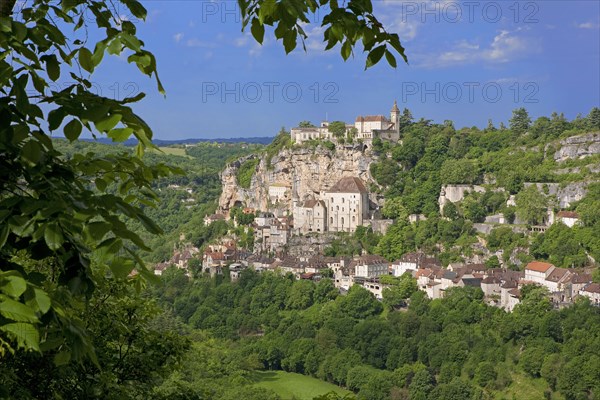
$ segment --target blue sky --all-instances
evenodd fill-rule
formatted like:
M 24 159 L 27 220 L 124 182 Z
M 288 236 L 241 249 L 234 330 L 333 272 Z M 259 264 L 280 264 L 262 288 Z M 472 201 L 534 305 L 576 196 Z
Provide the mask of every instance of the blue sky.
M 288 129 L 304 119 L 317 123 L 325 119 L 352 122 L 358 115 L 387 114 L 396 98 L 400 108 L 408 107 L 416 118 L 424 117 L 439 122 L 452 118 L 457 126 L 485 126 L 489 117 L 497 124 L 509 120 L 513 108 L 526 107 L 534 118 L 557 111 L 572 119 L 579 113 L 587 114 L 592 107 L 600 105 L 600 1 L 490 1 L 486 2 L 422 1 L 414 2 L 374 1 L 375 11 L 388 30 L 399 33 L 409 59 L 409 66 L 401 62 L 395 71 L 384 62 L 364 72 L 365 55 L 358 50 L 346 63 L 341 60 L 338 48 L 324 53 L 318 15 L 305 29 L 309 34 L 306 54 L 301 48 L 286 56 L 282 44 L 267 33 L 264 45 L 257 45 L 248 33 L 241 33 L 241 24 L 236 1 L 154 0 L 143 2 L 149 12 L 148 21 L 139 25 L 139 35 L 157 57 L 160 76 L 167 91 L 166 99 L 158 93 L 154 84 L 121 58 L 108 59 L 93 78 L 103 94 L 121 97 L 141 89 L 149 95 L 137 107 L 138 112 L 154 127 L 156 139 L 273 136 L 283 125 Z

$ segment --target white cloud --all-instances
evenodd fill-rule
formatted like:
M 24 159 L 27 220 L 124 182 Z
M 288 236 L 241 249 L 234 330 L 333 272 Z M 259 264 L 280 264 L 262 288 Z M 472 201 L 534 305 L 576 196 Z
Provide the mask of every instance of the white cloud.
M 249 55 L 255 57 L 253 56 L 257 56 L 261 54 L 264 46 L 254 41 L 251 47 L 248 52 Z
M 216 45 L 213 43 L 202 41 L 196 38 L 191 38 L 193 39 L 188 39 L 186 42 L 186 46 L 189 47 L 212 48 Z
M 520 29 L 512 32 L 505 30 L 499 32 L 488 46 L 482 46 L 475 42 L 471 42 L 464 40 L 458 42 L 453 45 L 451 49 L 440 54 L 433 54 L 415 55 L 416 65 L 428 68 L 444 67 L 469 64 L 478 62 L 493 63 L 506 63 L 522 56 L 525 54 L 538 52 L 539 48 L 533 40 L 516 34 Z
M 509 31 L 503 30 L 494 39 L 491 45 L 491 48 L 483 52 L 483 59 L 490 61 L 508 62 L 516 56 L 526 52 L 529 48 L 529 43 L 523 38 L 512 34 Z
M 182 32 L 178 33 L 177 32 L 174 36 L 173 34 L 173 38 L 176 43 L 179 43 L 182 39 L 184 37 L 184 33 L 180 33 Z
M 600 27 L 600 24 L 596 24 L 591 22 L 584 22 L 586 23 L 581 23 L 577 25 L 578 28 L 583 29 L 595 29 Z
M 249 42 L 249 38 L 250 39 L 248 35 L 244 35 L 235 39 L 234 43 L 236 47 L 242 47 L 246 46 Z

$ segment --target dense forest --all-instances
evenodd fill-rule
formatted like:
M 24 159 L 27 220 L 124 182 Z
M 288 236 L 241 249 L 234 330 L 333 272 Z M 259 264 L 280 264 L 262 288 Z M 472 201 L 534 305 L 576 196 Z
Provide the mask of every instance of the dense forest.
M 156 391 L 173 395 L 183 389 L 189 398 L 233 398 L 234 393 L 250 399 L 273 398 L 253 389 L 252 371 L 258 369 L 282 370 L 310 375 L 351 389 L 358 399 L 470 399 L 505 398 L 592 399 L 600 393 L 600 310 L 583 298 L 570 308 L 555 310 L 540 287 L 526 287 L 522 303 L 511 313 L 485 305 L 481 291 L 470 288 L 455 288 L 442 299 L 432 301 L 410 284 L 410 276 L 399 295 L 409 299 L 409 307 L 400 309 L 378 301 L 362 287 L 353 286 L 346 296 L 340 296 L 328 278 L 315 283 L 269 273 L 258 274 L 250 270 L 244 271 L 238 282 L 230 282 L 227 278 L 190 280 L 180 270 L 171 269 L 153 290 L 160 303 L 194 330 L 199 330 L 194 355 L 184 358 L 182 371 L 172 375 Z

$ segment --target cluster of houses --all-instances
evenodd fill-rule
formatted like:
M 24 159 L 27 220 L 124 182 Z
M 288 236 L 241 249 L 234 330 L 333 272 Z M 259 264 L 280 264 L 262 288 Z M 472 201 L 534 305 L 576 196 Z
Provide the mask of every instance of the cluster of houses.
M 523 272 L 500 268 L 488 268 L 482 264 L 463 265 L 451 264 L 446 268 L 442 268 L 438 263 L 430 261 L 416 253 L 405 255 L 394 269 L 394 274 L 409 272 L 416 278 L 420 289 L 425 291 L 430 298 L 434 299 L 443 297 L 448 288 L 469 286 L 480 288 L 489 304 L 511 311 L 520 301 L 521 294 L 520 289 L 525 285 L 532 284 L 541 286 L 547 289 L 555 305 L 560 306 L 570 304 L 577 296 L 584 296 L 589 298 L 593 304 L 600 306 L 600 286 L 592 281 L 591 274 L 564 268 L 559 268 L 549 263 L 535 261 L 528 263 Z
M 253 254 L 238 248 L 234 240 L 223 238 L 220 242 L 208 246 L 202 255 L 201 270 L 214 276 L 222 274 L 225 267 L 229 268 L 231 279 L 235 281 L 244 269 L 251 268 L 259 272 L 268 271 L 294 274 L 298 279 L 319 280 L 323 277 L 331 277 L 336 287 L 343 293 L 354 285 L 361 285 L 381 300 L 386 284 L 379 281 L 384 274 L 399 277 L 409 272 L 417 281 L 418 287 L 425 292 L 429 298 L 436 299 L 444 297 L 446 291 L 454 287 L 473 287 L 482 289 L 487 303 L 510 311 L 520 302 L 521 294 L 520 290 L 524 285 L 533 284 L 545 287 L 549 292 L 554 304 L 558 307 L 570 304 L 579 296 L 587 296 L 594 305 L 600 306 L 600 284 L 592 282 L 591 274 L 570 269 L 559 268 L 549 263 L 537 261 L 529 262 L 523 271 L 518 271 L 501 268 L 488 268 L 482 264 L 451 264 L 444 269 L 439 260 L 420 252 L 406 254 L 396 261 L 390 262 L 378 255 L 366 255 L 354 257 L 329 257 L 318 255 L 298 257 L 284 256 L 275 258 L 260 254 Z M 168 261 L 155 265 L 155 274 L 160 275 L 168 266 L 173 265 L 187 270 L 189 261 L 200 256 L 198 249 L 188 244 L 174 251 L 173 257 Z M 257 216 L 260 222 L 265 223 L 274 217 L 270 215 Z
M 188 270 L 188 265 L 191 260 L 197 258 L 200 252 L 198 248 L 194 246 L 189 243 L 184 243 L 179 248 L 175 245 L 172 257 L 168 260 L 157 264 L 154 267 L 154 274 L 160 276 L 164 271 L 166 269 L 171 266 L 175 266 L 181 269 Z

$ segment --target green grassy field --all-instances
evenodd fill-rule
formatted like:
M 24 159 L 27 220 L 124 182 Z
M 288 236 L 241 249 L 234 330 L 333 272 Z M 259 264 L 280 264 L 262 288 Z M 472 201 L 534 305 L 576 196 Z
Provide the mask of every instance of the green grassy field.
M 189 156 L 185 153 L 185 148 L 173 147 L 159 147 L 160 150 L 166 154 L 180 156 L 189 158 L 193 158 Z
M 544 392 L 547 387 L 547 383 L 541 378 L 533 379 L 521 373 L 516 373 L 512 375 L 513 383 L 504 390 L 496 394 L 495 398 L 498 400 L 525 399 L 532 400 L 545 400 Z M 556 393 L 553 393 L 552 398 L 554 400 L 561 400 L 565 398 Z
M 299 374 L 280 371 L 266 371 L 262 372 L 256 372 L 253 376 L 257 386 L 272 390 L 285 400 L 293 398 L 304 400 L 310 400 L 316 396 L 324 394 L 333 391 L 339 394 L 344 395 L 349 394 L 350 392 L 335 385 L 310 377 Z

